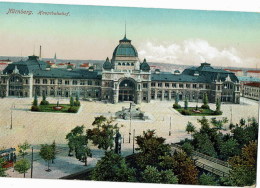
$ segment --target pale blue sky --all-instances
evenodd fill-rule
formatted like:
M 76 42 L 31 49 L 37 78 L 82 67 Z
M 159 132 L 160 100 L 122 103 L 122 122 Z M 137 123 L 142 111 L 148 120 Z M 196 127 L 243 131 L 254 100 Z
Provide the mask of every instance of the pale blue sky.
M 260 29 L 260 13 L 231 12 L 209 11 L 187 10 L 159 9 L 139 8 L 106 7 L 96 6 L 73 5 L 34 4 L 24 3 L 6 3 L 0 2 L 0 39 L 5 45 L 0 48 L 0 55 L 20 55 L 22 50 L 22 55 L 29 55 L 35 46 L 37 53 L 40 43 L 43 47 L 43 56 L 51 58 L 56 51 L 59 58 L 88 59 L 104 59 L 108 56 L 111 57 L 113 50 L 116 46 L 124 34 L 124 25 L 126 20 L 127 26 L 127 37 L 131 39 L 139 51 L 145 50 L 144 54 L 150 56 L 145 44 L 150 43 L 156 47 L 162 46 L 166 48 L 173 44 L 177 44 L 183 48 L 183 41 L 195 40 L 199 39 L 208 42 L 210 46 L 217 48 L 220 52 L 226 49 L 235 48 L 236 54 L 239 53 L 241 57 L 254 58 L 259 59 Z M 48 11 L 70 12 L 70 16 L 40 16 L 36 14 L 41 10 Z M 30 15 L 6 14 L 9 8 L 28 10 L 32 10 L 34 14 Z

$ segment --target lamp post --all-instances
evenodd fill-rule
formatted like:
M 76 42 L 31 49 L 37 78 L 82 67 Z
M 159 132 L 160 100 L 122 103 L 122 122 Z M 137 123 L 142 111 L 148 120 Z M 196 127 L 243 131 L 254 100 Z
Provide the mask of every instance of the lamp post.
M 120 133 L 119 132 L 118 130 L 115 137 L 115 153 L 117 154 L 121 154 L 121 147 L 122 137 Z
M 31 177 L 32 179 L 33 171 L 33 148 L 32 146 L 32 151 L 31 164 Z
M 14 102 L 11 107 L 11 120 L 10 129 L 12 129 L 13 125 L 13 108 L 15 107 L 14 104 Z
M 135 128 L 133 131 L 133 155 L 135 152 L 134 153 L 135 150 Z
M 169 132 L 169 136 L 171 136 L 171 116 L 170 118 L 170 123 Z
M 132 124 L 131 123 L 132 117 L 131 112 L 132 104 L 130 101 L 130 106 L 129 110 L 130 114 L 130 120 L 129 133 L 129 144 L 131 141 L 131 128 Z

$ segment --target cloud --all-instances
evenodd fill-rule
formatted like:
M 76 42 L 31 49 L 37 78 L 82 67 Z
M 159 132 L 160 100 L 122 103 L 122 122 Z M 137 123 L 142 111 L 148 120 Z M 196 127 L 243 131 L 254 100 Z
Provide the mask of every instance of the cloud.
M 182 43 L 177 43 L 165 45 L 160 44 L 158 45 L 151 42 L 147 42 L 143 44 L 138 47 L 139 55 L 141 59 L 145 58 L 151 62 L 172 63 L 176 64 L 197 65 L 205 61 L 210 63 L 216 66 L 232 66 L 243 67 L 255 64 L 259 59 L 247 57 L 243 58 L 241 54 L 238 50 L 233 47 L 226 48 L 222 49 L 218 49 L 218 48 L 211 45 L 205 40 L 199 39 L 191 39 L 183 41 Z

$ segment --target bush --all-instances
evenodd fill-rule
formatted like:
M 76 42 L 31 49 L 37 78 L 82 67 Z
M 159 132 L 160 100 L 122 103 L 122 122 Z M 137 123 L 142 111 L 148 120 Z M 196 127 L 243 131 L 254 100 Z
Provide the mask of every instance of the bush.
M 80 106 L 80 101 L 74 101 L 74 106 Z
M 200 107 L 203 109 L 210 109 L 209 106 L 210 105 L 205 104 L 207 105 L 204 104 Z
M 174 105 L 173 103 L 173 108 L 176 109 L 180 109 L 182 107 L 180 105 L 175 103 Z
M 40 104 L 41 105 L 49 105 L 49 102 L 45 100 L 42 100 Z
M 192 155 L 192 154 L 194 150 L 194 147 L 190 144 L 192 143 L 186 142 L 182 145 L 182 148 L 189 156 Z
M 70 107 L 68 110 L 68 112 L 73 113 L 77 113 L 78 109 L 77 107 Z
M 188 110 L 182 110 L 181 113 L 183 115 L 191 115 L 191 112 Z
M 213 115 L 222 115 L 222 113 L 224 112 L 220 111 L 217 110 L 213 112 Z
M 40 111 L 40 107 L 38 106 L 32 106 L 31 109 L 31 111 Z

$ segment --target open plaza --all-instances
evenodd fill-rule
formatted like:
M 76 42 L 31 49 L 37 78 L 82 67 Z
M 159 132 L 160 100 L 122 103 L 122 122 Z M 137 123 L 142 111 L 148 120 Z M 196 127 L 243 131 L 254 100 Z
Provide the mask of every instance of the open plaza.
M 5 148 L 16 147 L 27 140 L 35 149 L 35 156 L 37 159 L 37 154 L 40 144 L 50 144 L 55 140 L 59 150 L 55 164 L 51 165 L 52 171 L 48 173 L 45 172 L 46 164 L 38 155 L 39 160 L 35 161 L 33 178 L 59 178 L 74 173 L 78 172 L 95 165 L 97 161 L 103 154 L 100 150 L 93 146 L 93 157 L 88 159 L 90 166 L 86 167 L 74 157 L 67 157 L 68 151 L 66 136 L 74 127 L 83 125 L 87 128 L 92 128 L 92 123 L 95 117 L 102 115 L 108 118 L 113 117 L 116 112 L 122 110 L 122 107 L 129 107 L 130 103 L 125 102 L 114 104 L 99 102 L 101 101 L 93 102 L 81 101 L 81 106 L 78 113 L 74 114 L 63 113 L 35 112 L 30 111 L 33 99 L 31 98 L 1 98 L 0 121 L 0 147 Z M 152 101 L 149 103 L 143 103 L 136 106 L 149 115 L 150 119 L 145 121 L 141 120 L 114 120 L 121 127 L 119 132 L 123 135 L 122 152 L 123 156 L 131 154 L 133 146 L 132 141 L 133 132 L 135 129 L 135 136 L 141 135 L 145 131 L 149 129 L 156 130 L 156 135 L 166 138 L 167 143 L 175 143 L 185 138 L 191 137 L 185 131 L 188 121 L 192 122 L 198 131 L 201 125 L 197 122 L 198 116 L 184 116 L 172 108 L 173 102 L 169 101 Z M 241 104 L 222 104 L 221 109 L 224 113 L 220 116 L 214 116 L 218 119 L 225 117 L 233 123 L 239 123 L 240 118 L 258 117 L 258 102 L 251 99 L 241 98 Z M 14 177 L 23 177 L 11 169 L 8 169 L 8 175 Z M 69 99 L 60 99 L 60 104 L 69 104 Z M 46 98 L 51 103 L 56 103 L 58 99 L 52 98 Z M 197 102 L 189 102 L 189 107 L 196 106 Z M 211 103 L 209 105 L 211 109 L 215 110 L 215 104 Z M 225 132 L 229 131 L 228 124 L 224 125 Z M 131 129 L 131 143 L 129 143 L 129 132 Z M 184 106 L 183 102 L 179 102 L 180 106 Z M 198 103 L 199 107 L 203 103 Z M 208 119 L 213 116 L 207 116 Z M 168 135 L 171 130 L 171 136 Z M 29 173 L 25 176 L 29 177 Z

